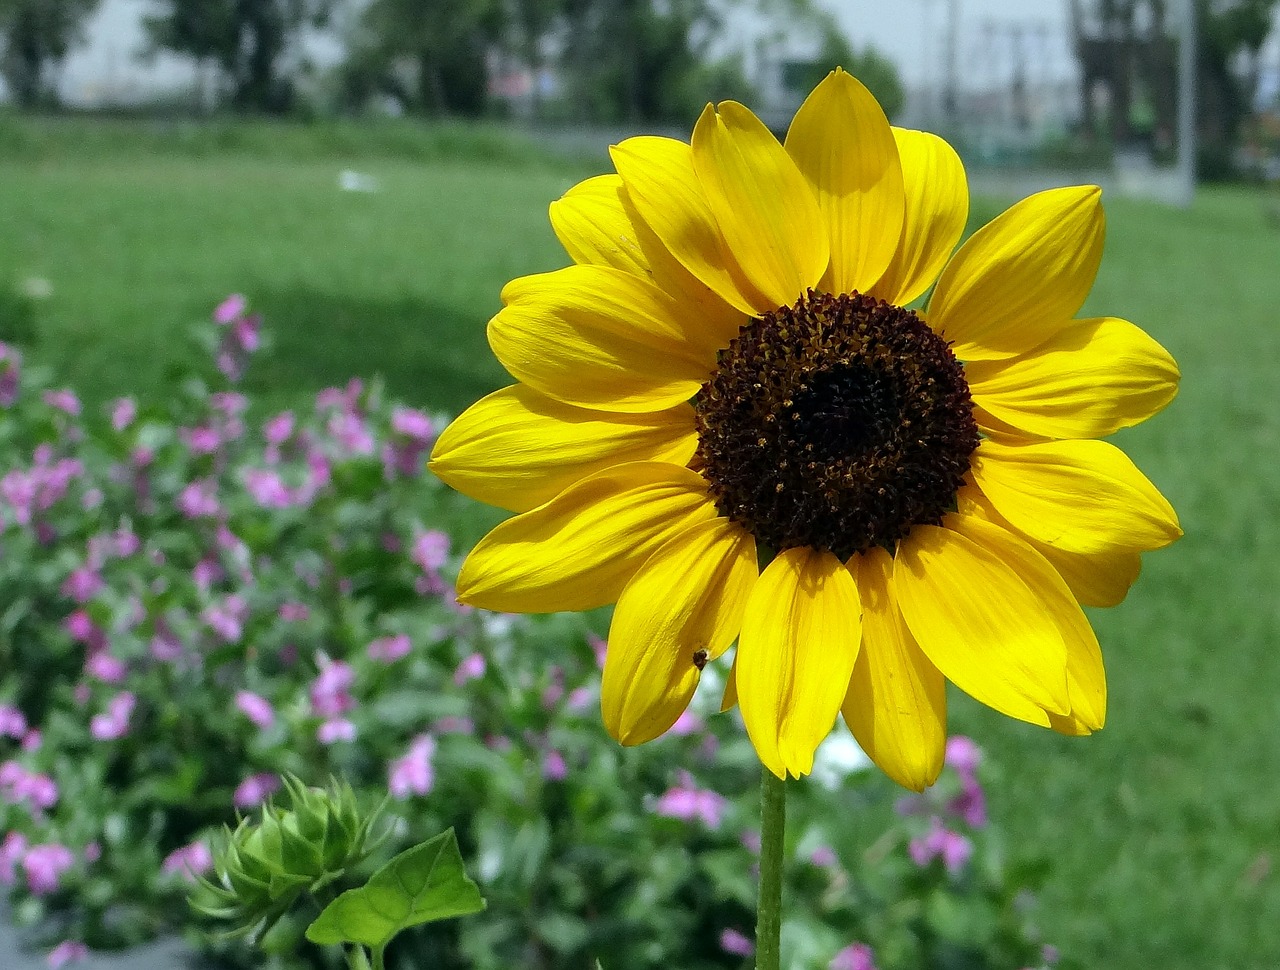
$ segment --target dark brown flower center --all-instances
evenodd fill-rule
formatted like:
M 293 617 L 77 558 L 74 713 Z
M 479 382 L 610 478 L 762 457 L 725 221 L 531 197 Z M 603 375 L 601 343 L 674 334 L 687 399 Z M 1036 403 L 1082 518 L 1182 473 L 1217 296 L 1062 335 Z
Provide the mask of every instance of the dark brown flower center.
M 912 312 L 861 294 L 834 296 L 811 291 L 796 304 L 752 320 L 720 355 L 716 371 L 694 398 L 699 444 L 694 464 L 709 481 L 719 512 L 745 526 L 759 541 L 777 551 L 801 545 L 828 550 L 842 559 L 877 545 L 889 548 L 918 524 L 937 524 L 953 505 L 979 439 L 964 371 L 945 341 Z

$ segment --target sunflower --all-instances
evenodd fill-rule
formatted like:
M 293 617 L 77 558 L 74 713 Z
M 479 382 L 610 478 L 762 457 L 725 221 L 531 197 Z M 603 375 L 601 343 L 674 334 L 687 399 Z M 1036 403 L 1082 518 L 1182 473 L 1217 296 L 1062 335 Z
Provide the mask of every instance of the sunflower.
M 707 105 L 688 143 L 661 137 L 631 137 L 610 150 L 617 173 L 588 179 L 551 205 L 551 223 L 575 265 L 510 282 L 487 332 L 493 352 L 518 383 L 476 402 L 440 436 L 430 467 L 456 490 L 518 514 L 496 527 L 466 558 L 457 586 L 461 601 L 502 612 L 577 611 L 615 603 L 602 684 L 603 722 L 626 745 L 661 736 L 688 706 L 703 669 L 736 645 L 724 705 L 737 704 L 758 757 L 778 777 L 809 773 L 816 749 L 840 714 L 870 757 L 901 785 L 921 790 L 938 776 L 946 737 L 945 679 L 1002 714 L 1074 735 L 1103 726 L 1106 690 L 1099 644 L 1081 608 L 1119 603 L 1139 571 L 1139 553 L 1166 545 L 1182 534 L 1170 503 L 1116 446 L 1098 439 L 1151 417 L 1175 396 L 1179 371 L 1168 353 L 1134 324 L 1112 317 L 1077 319 L 1102 257 L 1104 220 L 1097 186 L 1067 187 L 1029 196 L 978 231 L 954 254 L 968 215 L 967 180 L 956 152 L 934 134 L 892 128 L 870 92 L 840 69 L 823 79 L 798 111 L 783 144 L 742 104 Z M 911 309 L 933 284 L 927 310 Z

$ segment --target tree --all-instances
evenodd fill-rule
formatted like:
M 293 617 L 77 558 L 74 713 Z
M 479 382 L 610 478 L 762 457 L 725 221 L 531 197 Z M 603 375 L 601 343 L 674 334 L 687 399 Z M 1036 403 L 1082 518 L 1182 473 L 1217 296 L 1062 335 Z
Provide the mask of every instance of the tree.
M 349 100 L 359 101 L 377 89 L 388 90 L 410 107 L 428 115 L 451 114 L 474 116 L 483 112 L 487 97 L 486 51 L 501 39 L 509 17 L 504 0 L 372 0 L 360 21 L 356 36 L 350 40 L 351 55 L 346 70 Z
M 568 43 L 564 65 L 570 81 L 572 102 L 591 120 L 610 122 L 630 121 L 688 121 L 707 100 L 746 97 L 750 90 L 735 60 L 711 61 L 709 47 L 722 28 L 725 15 L 739 0 L 564 0 L 563 15 Z
M 334 0 L 160 0 L 164 11 L 145 20 L 153 45 L 193 57 L 199 62 L 215 63 L 229 80 L 233 104 L 238 110 L 280 112 L 290 107 L 293 86 L 281 71 L 283 57 L 305 26 L 324 24 Z
M 28 108 L 44 102 L 56 102 L 56 96 L 53 74 L 74 43 L 79 39 L 83 23 L 96 6 L 99 0 L 0 0 L 0 34 L 4 41 L 4 49 L 0 59 L 0 67 L 14 100 L 22 107 Z
M 814 8 L 808 11 L 808 17 L 818 29 L 821 39 L 818 54 L 812 61 L 796 66 L 787 76 L 788 86 L 799 93 L 807 94 L 834 68 L 841 67 L 865 85 L 891 120 L 903 109 L 906 100 L 905 91 L 896 65 L 870 44 L 856 51 L 840 29 L 834 17 L 825 11 Z
M 1076 51 L 1082 67 L 1082 100 L 1087 130 L 1094 130 L 1092 89 L 1100 82 L 1111 94 L 1109 133 L 1114 142 L 1126 142 L 1142 135 L 1134 121 L 1149 112 L 1140 109 L 1142 100 L 1149 101 L 1156 128 L 1171 133 L 1174 127 L 1176 71 L 1175 26 L 1180 4 L 1174 0 L 1070 0 Z M 1202 141 L 1202 159 L 1224 171 L 1256 90 L 1261 50 L 1271 29 L 1272 17 L 1280 0 L 1195 0 L 1198 45 L 1197 62 L 1199 73 L 1197 115 Z

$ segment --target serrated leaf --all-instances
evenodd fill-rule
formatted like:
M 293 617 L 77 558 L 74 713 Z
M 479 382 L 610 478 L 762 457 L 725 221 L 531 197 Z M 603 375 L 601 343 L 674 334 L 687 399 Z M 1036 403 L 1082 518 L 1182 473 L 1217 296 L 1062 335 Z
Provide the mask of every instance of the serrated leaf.
M 326 907 L 306 931 L 307 940 L 320 945 L 354 943 L 376 948 L 385 946 L 399 931 L 424 923 L 476 913 L 486 907 L 476 885 L 466 874 L 454 831 L 451 827 L 439 836 L 399 854 L 372 875 L 365 886 L 346 891 Z

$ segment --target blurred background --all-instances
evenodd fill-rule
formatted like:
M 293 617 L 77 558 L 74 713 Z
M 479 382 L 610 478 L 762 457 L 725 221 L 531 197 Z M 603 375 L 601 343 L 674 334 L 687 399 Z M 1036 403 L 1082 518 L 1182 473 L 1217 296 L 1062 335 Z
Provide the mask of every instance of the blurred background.
M 623 938 L 605 968 L 744 966 L 720 933 L 749 929 L 755 765 L 736 725 L 702 708 L 703 729 L 623 753 L 599 729 L 594 639 L 607 631 L 608 613 L 514 624 L 457 617 L 447 580 L 463 553 L 499 517 L 422 478 L 420 457 L 446 419 L 509 380 L 487 349 L 483 330 L 508 279 L 565 265 L 546 207 L 577 181 L 609 169 L 607 145 L 642 131 L 686 138 L 706 101 L 745 101 L 780 134 L 811 86 L 838 64 L 868 84 L 895 123 L 941 132 L 963 155 L 973 192 L 970 232 L 1031 190 L 1090 181 L 1106 189 L 1107 252 L 1084 314 L 1131 318 L 1169 348 L 1184 370 L 1183 391 L 1166 413 L 1116 439 L 1176 506 L 1187 537 L 1150 557 L 1125 604 L 1091 614 L 1109 666 L 1109 724 L 1092 739 L 1068 739 L 999 718 L 953 691 L 951 728 L 981 741 L 988 826 L 963 828 L 979 849 L 965 872 L 911 863 L 907 841 L 927 834 L 893 807 L 900 793 L 847 758 L 833 782 L 797 796 L 794 890 L 816 915 L 796 924 L 817 969 L 857 931 L 875 938 L 880 969 L 1020 970 L 1027 945 L 1062 967 L 1272 970 L 1280 966 L 1280 555 L 1280 483 L 1270 463 L 1280 443 L 1275 374 L 1280 334 L 1280 0 L 76 0 L 0 0 L 0 714 L 0 755 L 30 791 L 64 793 L 53 812 L 31 811 L 0 781 L 0 832 L 76 850 L 41 892 L 22 882 L 32 852 L 3 843 L 0 876 L 37 945 L 66 940 L 106 951 L 177 931 L 186 915 L 175 858 L 233 816 L 245 784 L 290 769 L 317 783 L 336 770 L 376 801 L 406 758 L 436 761 L 404 807 L 430 833 L 453 823 L 491 898 L 489 915 L 444 938 L 435 967 L 584 967 Z M 315 741 L 328 658 L 349 662 L 352 738 Z M 13 511 L 53 459 L 82 463 L 24 523 Z M 123 682 L 85 675 L 87 647 L 76 636 L 116 652 Z M 663 815 L 662 798 L 713 791 L 731 806 Z M 230 711 L 246 689 L 275 705 L 269 730 Z M 413 675 L 385 667 L 389 636 L 411 639 Z M 130 528 L 141 547 L 101 562 L 102 536 Z M 325 584 L 312 587 L 280 564 L 295 546 Z M 290 596 L 310 605 L 306 629 L 278 614 Z M 209 321 L 230 293 L 245 293 L 249 308 Z M 231 540 L 198 510 L 205 498 L 218 506 Z M 407 474 L 373 450 L 412 456 Z M 488 673 L 458 674 L 480 654 Z M 598 899 L 623 916 L 601 923 Z M 120 716 L 93 730 L 94 711 Z

